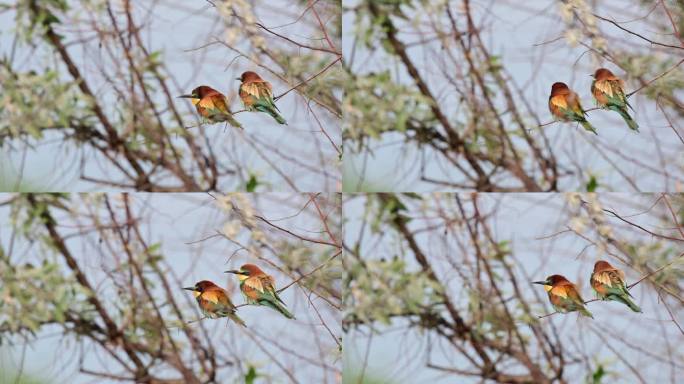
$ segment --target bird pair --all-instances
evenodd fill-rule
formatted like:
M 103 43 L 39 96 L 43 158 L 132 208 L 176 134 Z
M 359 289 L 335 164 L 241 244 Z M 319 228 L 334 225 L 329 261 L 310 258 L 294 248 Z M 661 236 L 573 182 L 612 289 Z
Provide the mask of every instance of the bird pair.
M 628 113 L 627 107 L 631 108 L 624 91 L 624 82 L 609 70 L 605 68 L 599 68 L 593 76 L 594 80 L 591 86 L 591 91 L 599 107 L 606 109 L 612 110 L 619 113 L 631 129 L 638 132 L 638 126 Z M 578 122 L 587 130 L 597 134 L 596 129 L 585 119 L 586 113 L 582 108 L 578 95 L 574 92 L 564 83 L 557 82 L 552 85 L 551 94 L 549 98 L 549 109 L 554 116 L 562 121 L 571 121 Z
M 237 275 L 240 282 L 240 288 L 246 300 L 247 304 L 265 306 L 274 309 L 289 319 L 295 318 L 286 308 L 282 300 L 275 289 L 275 281 L 273 277 L 267 274 L 254 264 L 244 264 L 237 270 L 224 271 Z M 226 291 L 212 282 L 207 280 L 198 281 L 193 287 L 186 287 L 182 289 L 192 291 L 202 312 L 206 317 L 215 318 L 227 317 L 245 327 L 244 321 L 236 313 L 237 309 L 230 299 Z
M 634 312 L 641 312 L 641 309 L 630 299 L 631 295 L 625 285 L 624 280 L 624 273 L 607 262 L 600 260 L 595 263 L 593 272 L 590 278 L 590 283 L 593 289 L 596 293 L 599 299 L 616 301 L 625 304 Z M 568 280 L 563 275 L 551 275 L 544 281 L 538 281 L 532 283 L 543 285 L 548 294 L 552 306 L 557 312 L 564 313 L 578 311 L 583 315 L 593 318 L 592 314 L 586 309 L 584 300 L 582 299 L 576 286 Z
M 256 73 L 251 71 L 246 71 L 237 80 L 241 81 L 239 89 L 239 95 L 245 107 L 248 111 L 253 111 L 264 112 L 270 115 L 280 124 L 287 124 L 284 118 L 279 114 L 279 110 L 274 102 L 271 84 L 263 79 Z M 226 96 L 214 89 L 206 85 L 202 85 L 192 90 L 191 95 L 181 95 L 180 98 L 189 98 L 201 116 L 211 123 L 226 122 L 237 128 L 242 128 L 241 124 L 235 119 L 228 105 Z

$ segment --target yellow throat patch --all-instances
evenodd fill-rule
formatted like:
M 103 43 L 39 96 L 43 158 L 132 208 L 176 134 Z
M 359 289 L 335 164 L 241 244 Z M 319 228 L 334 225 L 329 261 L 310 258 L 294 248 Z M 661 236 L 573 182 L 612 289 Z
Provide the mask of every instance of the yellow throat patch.
M 550 285 L 549 285 L 545 285 L 543 286 L 546 292 L 548 292 L 554 287 Z

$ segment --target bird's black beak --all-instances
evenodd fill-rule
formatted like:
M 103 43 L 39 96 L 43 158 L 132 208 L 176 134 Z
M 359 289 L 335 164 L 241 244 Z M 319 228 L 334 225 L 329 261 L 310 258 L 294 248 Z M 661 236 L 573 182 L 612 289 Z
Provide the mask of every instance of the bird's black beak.
M 224 273 L 229 273 L 236 274 L 240 275 L 244 273 L 243 272 L 238 270 L 227 270 L 229 271 L 224 271 Z
M 194 96 L 192 95 L 180 95 L 182 96 L 178 96 L 178 98 L 194 98 Z
M 184 290 L 195 291 L 195 288 L 193 287 L 183 287 Z
M 547 285 L 546 281 L 537 281 L 533 282 L 533 284 L 546 285 Z
M 235 79 L 241 81 L 242 80 L 241 77 L 239 77 Z

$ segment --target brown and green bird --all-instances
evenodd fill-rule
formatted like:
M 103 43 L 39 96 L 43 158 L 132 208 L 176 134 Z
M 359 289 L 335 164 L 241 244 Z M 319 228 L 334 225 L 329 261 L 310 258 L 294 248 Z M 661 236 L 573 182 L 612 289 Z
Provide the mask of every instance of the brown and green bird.
M 240 282 L 240 288 L 249 304 L 266 306 L 279 312 L 287 318 L 292 319 L 296 318 L 286 309 L 283 301 L 280 298 L 275 288 L 275 281 L 273 277 L 267 274 L 254 264 L 244 264 L 237 270 L 224 271 L 227 273 L 232 273 L 237 275 Z
M 625 304 L 634 312 L 642 312 L 640 308 L 629 298 L 632 296 L 627 289 L 624 282 L 624 273 L 607 262 L 600 260 L 595 263 L 593 272 L 590 279 L 590 284 L 601 300 L 610 300 L 619 302 Z
M 578 122 L 587 130 L 597 134 L 596 130 L 585 118 L 586 113 L 582 108 L 578 95 L 570 89 L 568 87 L 565 83 L 557 82 L 552 85 L 551 92 L 548 103 L 550 112 L 559 120 L 569 122 L 571 121 Z
M 227 122 L 231 125 L 238 128 L 242 128 L 242 126 L 234 117 L 228 106 L 226 97 L 218 91 L 208 86 L 202 85 L 192 90 L 191 95 L 181 95 L 180 98 L 189 98 L 197 110 L 200 115 L 210 123 Z
M 244 327 L 245 325 L 244 321 L 236 315 L 236 307 L 231 301 L 226 291 L 212 282 L 207 280 L 197 282 L 193 287 L 185 287 L 183 289 L 192 291 L 203 314 L 207 317 L 215 319 L 223 317 L 227 317 Z
M 250 111 L 257 111 L 266 113 L 273 117 L 279 124 L 287 124 L 285 119 L 279 114 L 279 110 L 275 104 L 273 98 L 272 87 L 270 83 L 264 80 L 256 73 L 251 71 L 246 71 L 237 80 L 241 81 L 239 89 L 239 95 L 246 109 Z
M 581 297 L 575 285 L 569 281 L 562 275 L 551 275 L 544 281 L 537 281 L 532 283 L 543 285 L 548 294 L 551 303 L 553 307 L 557 312 L 564 313 L 579 311 L 582 315 L 593 318 L 592 314 L 584 307 L 584 301 Z
M 612 110 L 619 113 L 631 130 L 638 131 L 638 125 L 630 116 L 627 108 L 632 106 L 630 106 L 624 92 L 624 82 L 609 70 L 605 68 L 598 68 L 593 76 L 594 80 L 591 86 L 591 91 L 598 105 L 602 108 Z

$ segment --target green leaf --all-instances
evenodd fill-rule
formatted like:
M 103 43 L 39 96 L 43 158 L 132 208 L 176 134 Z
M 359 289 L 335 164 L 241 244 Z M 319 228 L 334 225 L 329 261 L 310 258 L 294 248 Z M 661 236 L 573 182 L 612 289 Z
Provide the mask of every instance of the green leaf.
M 249 179 L 246 185 L 246 191 L 249 192 L 254 192 L 259 183 L 256 176 L 257 175 L 251 174 Z
M 592 379 L 592 383 L 595 384 L 600 384 L 602 379 L 606 374 L 606 372 L 604 369 L 602 365 L 599 365 L 594 373 L 593 372 Z
M 255 368 L 252 366 L 250 366 L 248 371 L 246 375 L 245 376 L 245 384 L 253 384 L 258 375 Z
M 589 192 L 595 192 L 596 188 L 598 187 L 598 183 L 596 177 L 592 175 L 590 178 L 589 182 L 586 185 L 586 191 Z
M 157 243 L 152 244 L 148 247 L 147 251 L 149 254 L 153 254 L 157 253 L 160 249 L 161 247 L 161 243 L 157 242 Z

